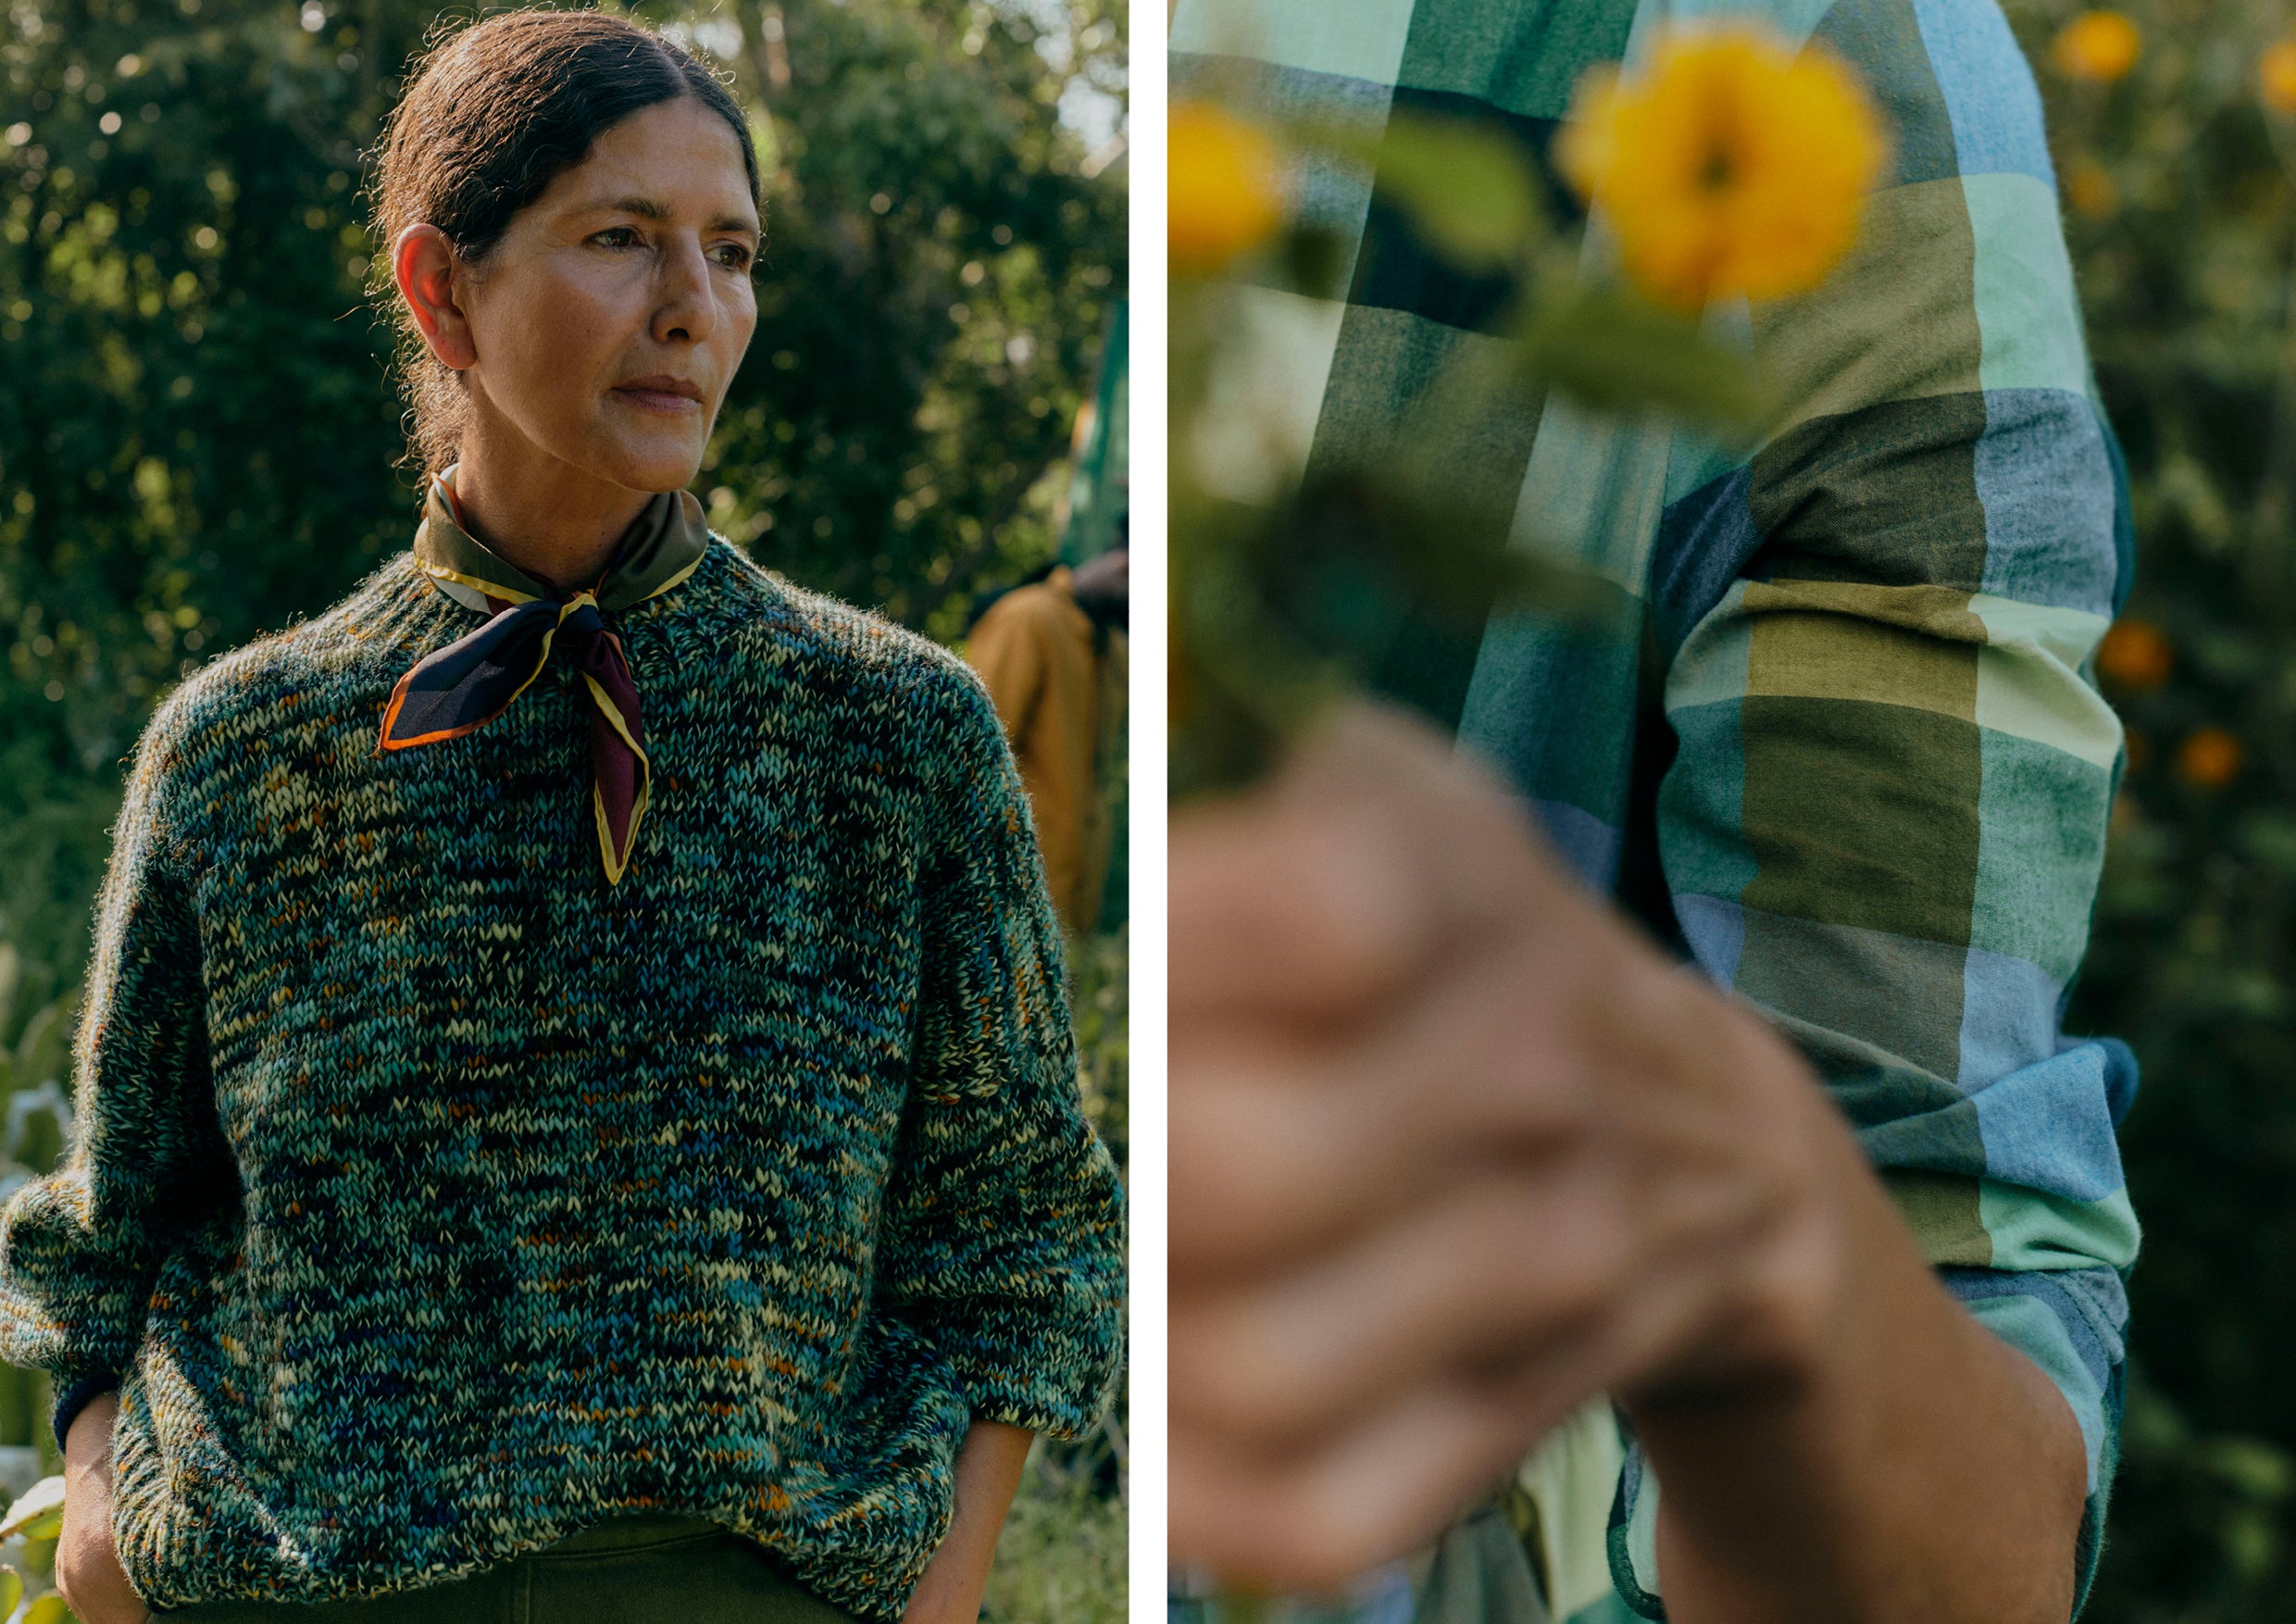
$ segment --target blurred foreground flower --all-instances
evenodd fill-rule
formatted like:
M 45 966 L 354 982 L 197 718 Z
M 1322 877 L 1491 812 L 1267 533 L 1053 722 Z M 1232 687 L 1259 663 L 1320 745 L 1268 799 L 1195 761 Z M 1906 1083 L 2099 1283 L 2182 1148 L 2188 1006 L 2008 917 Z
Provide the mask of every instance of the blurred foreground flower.
M 2260 58 L 2258 77 L 2260 98 L 2272 109 L 2284 113 L 2296 113 L 2296 40 L 2281 39 L 2268 46 Z
M 1208 103 L 1182 100 L 1172 103 L 1168 117 L 1168 248 L 1172 273 L 1188 276 L 1215 275 L 1235 258 L 1269 239 L 1281 219 L 1280 166 L 1276 145 L 1261 130 Z
M 1171 115 L 1171 792 L 1177 799 L 1235 789 L 1260 778 L 1316 713 L 1368 681 L 1391 646 L 1397 609 L 1478 632 L 1493 612 L 1535 616 L 1558 625 L 1609 625 L 1618 595 L 1569 548 L 1521 531 L 1514 492 L 1455 477 L 1459 449 L 1563 396 L 1589 414 L 1690 423 L 1716 443 L 1744 449 L 1766 433 L 1781 409 L 1741 339 L 1702 321 L 1702 307 L 1717 297 L 1778 298 L 1813 289 L 1850 250 L 1888 153 L 1881 119 L 1853 72 L 1822 45 L 1792 51 L 1776 34 L 1746 25 L 1694 25 L 1664 33 L 1631 75 L 1597 69 L 1582 78 L 1557 158 L 1612 234 L 1591 276 L 1582 237 L 1551 216 L 1536 163 L 1516 132 L 1399 107 L 1371 133 L 1348 122 L 1292 119 L 1270 130 L 1200 102 L 1176 104 Z M 1292 401 L 1274 398 L 1263 380 L 1296 374 L 1294 329 L 1238 300 L 1234 264 L 1251 255 L 1251 281 L 1330 302 L 1348 256 L 1343 234 L 1287 210 L 1280 185 L 1292 157 L 1359 169 L 1434 259 L 1504 290 L 1486 343 L 1451 356 L 1387 430 L 1330 458 L 1307 458 Z
M 1676 309 L 1695 310 L 1718 295 L 1772 299 L 1807 291 L 1821 281 L 1854 242 L 1866 198 L 1887 156 L 1881 125 L 1870 100 L 1848 66 L 1816 44 L 1795 53 L 1771 33 L 1745 25 L 1680 27 L 1659 40 L 1646 64 L 1624 75 L 1604 66 L 1583 76 L 1554 152 L 1559 168 L 1584 198 L 1602 208 L 1628 275 L 1649 298 Z
M 2052 57 L 2057 69 L 2070 79 L 2110 84 L 2131 71 L 2141 53 L 2141 37 L 2133 20 L 2119 11 L 2100 9 L 2084 12 L 2073 19 L 2056 36 L 2052 46 Z
M 2106 679 L 2124 688 L 2141 691 L 2158 687 L 2168 679 L 2173 664 L 2173 650 L 2166 637 L 2157 628 L 2143 620 L 2123 619 L 2110 626 L 2097 650 L 2097 668 Z
M 2239 739 L 2226 729 L 2212 727 L 2201 729 L 2188 737 L 2179 749 L 2177 765 L 2179 776 L 2194 786 L 2210 789 L 2220 788 L 2237 777 L 2244 765 L 2245 752 Z

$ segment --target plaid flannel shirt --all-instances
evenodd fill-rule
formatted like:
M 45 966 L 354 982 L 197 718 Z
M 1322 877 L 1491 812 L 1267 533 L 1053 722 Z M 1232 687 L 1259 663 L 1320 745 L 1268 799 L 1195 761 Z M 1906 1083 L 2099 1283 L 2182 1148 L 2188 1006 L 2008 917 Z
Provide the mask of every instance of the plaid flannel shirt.
M 1871 200 L 1859 249 L 1817 293 L 1777 305 L 1711 311 L 1794 404 L 1784 424 L 1753 452 L 1723 453 L 1689 432 L 1595 417 L 1561 398 L 1448 447 L 1444 481 L 1509 500 L 1519 543 L 1565 548 L 1619 587 L 1634 612 L 1603 633 L 1495 613 L 1472 635 L 1405 615 L 1377 681 L 1503 768 L 1560 853 L 1790 1036 L 1830 1089 L 1942 1279 L 1982 1323 L 2037 1362 L 2066 1397 L 2088 1446 L 2089 1501 L 2073 1558 L 2083 1600 L 2094 1572 L 2120 1423 L 2127 1273 L 2139 1243 L 2114 1131 L 2135 1089 L 2135 1062 L 2119 1042 L 2061 1035 L 2062 1006 L 2083 953 L 2122 756 L 2122 730 L 2090 679 L 2092 651 L 2126 595 L 2132 558 L 2125 472 L 2094 392 L 2033 77 L 1992 0 L 1179 0 L 1171 29 L 1173 94 L 1378 130 L 1394 108 L 1455 117 L 1512 136 L 1541 163 L 1583 69 L 1636 55 L 1653 25 L 1688 17 L 1755 17 L 1793 41 L 1822 39 L 1862 73 L 1893 130 L 1894 170 Z M 1343 298 L 1325 301 L 1240 280 L 1240 318 L 1280 336 L 1281 375 L 1258 381 L 1272 409 L 1292 414 L 1307 463 L 1368 455 L 1448 358 L 1486 344 L 1505 288 L 1448 269 L 1373 192 L 1373 176 L 1326 164 L 1299 175 L 1294 205 L 1338 232 L 1353 255 Z M 1655 1485 L 1628 1440 L 1591 1475 L 1610 1430 L 1576 1427 L 1572 1459 L 1534 1461 L 1552 1604 L 1564 1620 L 1664 1617 L 1653 1549 Z M 1368 1578 L 1354 1618 L 1405 1616 L 1393 1571 Z M 1584 1552 L 1555 1530 L 1600 1530 L 1592 1582 Z

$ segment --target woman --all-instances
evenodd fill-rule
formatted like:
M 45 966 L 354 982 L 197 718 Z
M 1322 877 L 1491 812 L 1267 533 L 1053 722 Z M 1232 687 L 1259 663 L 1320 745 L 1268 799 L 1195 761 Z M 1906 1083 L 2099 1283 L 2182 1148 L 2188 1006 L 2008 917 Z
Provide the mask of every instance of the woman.
M 755 323 L 757 166 L 740 110 L 692 56 L 630 23 L 587 13 L 502 14 L 436 49 L 392 120 L 377 192 L 429 491 L 414 544 L 321 616 L 210 664 L 169 696 L 140 742 L 105 891 L 75 1075 L 83 1124 L 68 1166 L 19 1191 L 0 1217 L 0 1355 L 52 1371 L 69 1483 L 58 1584 L 87 1624 L 320 1615 L 350 1618 L 972 1619 L 1030 1432 L 1076 1435 L 1094 1421 L 1119 1362 L 1120 1216 L 1114 1167 L 1079 1112 L 1054 925 L 1017 778 L 986 693 L 954 657 L 881 620 L 791 587 L 709 532 L 686 492 Z

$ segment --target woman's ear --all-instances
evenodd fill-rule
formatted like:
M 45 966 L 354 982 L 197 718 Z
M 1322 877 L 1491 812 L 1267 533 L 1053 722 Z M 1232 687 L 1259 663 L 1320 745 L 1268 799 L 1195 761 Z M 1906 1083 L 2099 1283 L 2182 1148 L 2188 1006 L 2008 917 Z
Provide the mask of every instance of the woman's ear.
M 457 262 L 452 246 L 443 231 L 426 222 L 406 227 L 393 244 L 393 268 L 395 282 L 433 356 L 451 370 L 461 371 L 475 364 L 478 356 L 467 315 L 455 300 L 455 273 Z

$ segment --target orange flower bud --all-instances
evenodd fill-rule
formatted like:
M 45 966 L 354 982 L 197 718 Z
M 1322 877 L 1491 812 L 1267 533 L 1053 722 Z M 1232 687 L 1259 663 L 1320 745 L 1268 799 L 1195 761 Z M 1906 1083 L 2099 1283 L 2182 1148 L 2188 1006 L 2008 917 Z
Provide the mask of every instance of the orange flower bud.
M 2065 172 L 2065 186 L 2067 200 L 2077 212 L 2089 219 L 2102 219 L 2112 214 L 2118 206 L 2119 191 L 2110 173 L 2097 161 L 2084 155 L 2073 160 Z
M 2177 772 L 2187 782 L 2202 789 L 2222 788 L 2239 775 L 2244 764 L 2245 751 L 2239 739 L 2226 729 L 2212 727 L 2199 730 L 2185 739 L 2177 756 Z
M 2057 35 L 2052 46 L 2052 57 L 2059 70 L 2074 80 L 2110 83 L 2125 76 L 2136 64 L 2141 53 L 2141 37 L 2134 22 L 2122 12 L 2100 9 L 2084 12 L 2073 19 Z
M 2157 628 L 2142 620 L 2125 619 L 2115 623 L 2106 632 L 2097 650 L 2097 667 L 2105 678 L 2127 690 L 2144 691 L 2158 687 L 2167 680 L 2173 666 L 2173 650 L 2167 639 Z

